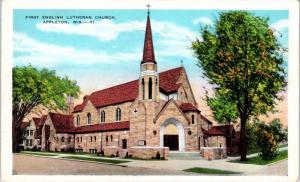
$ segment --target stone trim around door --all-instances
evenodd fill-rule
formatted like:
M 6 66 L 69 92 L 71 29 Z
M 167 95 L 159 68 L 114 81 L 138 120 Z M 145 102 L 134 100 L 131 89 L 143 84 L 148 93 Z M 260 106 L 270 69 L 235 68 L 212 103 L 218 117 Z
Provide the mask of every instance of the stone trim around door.
M 167 126 L 167 125 L 172 124 L 174 124 L 178 130 L 179 149 L 179 151 L 184 152 L 185 150 L 185 138 L 184 129 L 183 125 L 176 119 L 174 118 L 170 118 L 168 119 L 161 125 L 160 130 L 160 147 L 164 147 L 164 131 Z

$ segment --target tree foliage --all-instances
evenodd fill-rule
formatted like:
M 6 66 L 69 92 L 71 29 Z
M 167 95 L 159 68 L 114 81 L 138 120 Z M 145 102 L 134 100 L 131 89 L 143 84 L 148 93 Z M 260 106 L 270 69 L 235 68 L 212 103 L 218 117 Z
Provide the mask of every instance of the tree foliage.
M 28 113 L 35 107 L 41 105 L 51 109 L 66 109 L 67 106 L 66 101 L 66 97 L 69 96 L 78 97 L 80 89 L 76 82 L 71 80 L 67 77 L 63 77 L 57 76 L 55 71 L 46 69 L 39 70 L 30 65 L 28 66 L 23 66 L 21 67 L 17 66 L 13 68 L 13 108 L 12 112 L 13 116 L 13 151 L 17 150 L 18 141 L 14 141 L 19 139 L 20 129 L 21 123 Z
M 276 119 L 271 122 L 272 123 L 266 124 L 263 122 L 258 122 L 257 121 L 256 126 L 257 144 L 261 151 L 260 157 L 261 156 L 263 160 L 271 160 L 275 158 L 278 154 L 278 147 L 280 143 L 284 141 L 287 136 L 287 134 L 282 127 L 282 125 L 279 119 Z
M 211 108 L 212 112 L 213 112 L 214 118 L 218 123 L 227 124 L 232 123 L 230 122 L 235 123 L 237 118 L 238 118 L 238 114 L 235 103 L 230 100 L 230 95 L 227 95 L 230 93 L 227 93 L 225 89 L 220 89 L 216 90 L 214 97 L 210 97 L 206 96 L 207 105 Z
M 219 13 L 219 18 L 214 24 L 213 30 L 206 27 L 201 30 L 201 39 L 195 40 L 192 44 L 192 48 L 198 60 L 198 65 L 202 70 L 208 81 L 219 89 L 226 90 L 229 100 L 236 105 L 236 109 L 238 113 L 241 124 L 241 160 L 246 160 L 246 154 L 247 152 L 245 139 L 246 131 L 246 123 L 251 117 L 261 115 L 273 110 L 277 99 L 281 99 L 278 93 L 284 90 L 286 84 L 284 62 L 282 49 L 276 38 L 273 31 L 268 25 L 268 19 L 254 15 L 246 11 L 231 11 Z

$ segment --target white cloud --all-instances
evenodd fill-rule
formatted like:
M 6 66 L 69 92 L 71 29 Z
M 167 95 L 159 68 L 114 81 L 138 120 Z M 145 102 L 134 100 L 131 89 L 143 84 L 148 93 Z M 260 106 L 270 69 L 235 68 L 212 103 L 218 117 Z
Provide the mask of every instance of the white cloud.
M 46 32 L 53 32 L 57 33 L 70 34 L 90 36 L 98 38 L 101 41 L 108 41 L 116 39 L 122 32 L 145 31 L 146 21 L 132 21 L 121 23 L 116 23 L 111 20 L 103 20 L 92 24 L 80 24 L 76 25 L 72 24 L 45 24 L 40 22 L 35 26 L 40 30 Z M 190 30 L 189 28 L 180 26 L 172 22 L 152 20 L 151 25 L 152 23 L 152 29 L 153 33 L 156 33 L 163 37 L 167 38 L 180 39 L 187 37 L 195 37 L 195 33 Z
M 213 23 L 211 19 L 207 17 L 199 17 L 197 18 L 192 21 L 194 25 L 195 24 L 202 24 L 210 26 L 214 24 Z
M 139 60 L 142 56 L 142 45 L 130 52 L 114 52 L 83 50 L 72 47 L 67 47 L 59 45 L 45 43 L 31 38 L 24 34 L 15 32 L 14 35 L 14 50 L 16 54 L 14 61 L 19 64 L 28 64 L 29 62 L 35 65 L 44 66 L 42 65 L 54 66 L 64 64 L 84 65 L 102 63 L 114 64 L 114 63 Z M 187 27 L 179 26 L 171 22 L 151 20 L 153 33 L 159 35 L 156 40 L 154 35 L 155 53 L 158 59 L 161 56 L 178 56 L 191 57 L 192 55 L 189 46 L 196 36 L 196 34 Z M 76 25 L 64 24 L 45 24 L 39 23 L 36 25 L 38 29 L 47 32 L 53 32 L 63 34 L 68 34 L 90 36 L 95 37 L 102 41 L 107 41 L 116 39 L 122 32 L 145 31 L 145 22 L 132 21 L 125 23 L 116 23 L 110 20 L 101 21 L 101 22 L 93 24 Z
M 73 47 L 65 47 L 53 44 L 49 44 L 38 41 L 29 37 L 26 34 L 14 32 L 13 40 L 14 52 L 19 54 L 14 57 L 14 62 L 20 64 L 27 64 L 29 63 L 40 66 L 46 65 L 50 67 L 62 64 L 72 64 L 83 65 L 100 63 L 104 63 L 113 64 L 122 61 L 133 61 L 141 57 L 141 53 L 137 52 L 127 52 L 129 53 L 120 52 L 109 54 L 104 51 L 99 51 L 95 52 L 87 50 L 78 50 Z
M 275 35 L 279 35 L 280 31 L 285 30 L 283 29 L 288 28 L 289 24 L 288 19 L 283 19 L 281 20 L 280 20 L 270 25 L 271 28 L 275 30 Z
M 191 44 L 190 40 L 189 39 L 179 40 L 170 40 L 164 39 L 166 40 L 160 40 L 158 43 L 160 47 L 161 45 L 161 49 L 156 49 L 156 55 L 159 56 L 181 56 L 189 58 L 192 58 L 192 52 L 190 48 Z
M 288 28 L 288 19 L 284 19 L 280 20 L 270 25 L 270 27 L 274 28 L 275 30 L 280 31 L 286 28 Z

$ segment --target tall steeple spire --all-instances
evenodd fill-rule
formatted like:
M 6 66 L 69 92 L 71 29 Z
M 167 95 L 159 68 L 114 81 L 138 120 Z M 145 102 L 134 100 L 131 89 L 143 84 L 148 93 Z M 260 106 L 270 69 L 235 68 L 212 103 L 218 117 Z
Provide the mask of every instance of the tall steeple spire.
M 153 42 L 152 37 L 151 25 L 150 18 L 150 13 L 149 9 L 150 5 L 147 5 L 148 9 L 147 16 L 146 30 L 144 44 L 143 58 L 141 64 L 146 63 L 152 63 L 156 64 L 154 52 Z

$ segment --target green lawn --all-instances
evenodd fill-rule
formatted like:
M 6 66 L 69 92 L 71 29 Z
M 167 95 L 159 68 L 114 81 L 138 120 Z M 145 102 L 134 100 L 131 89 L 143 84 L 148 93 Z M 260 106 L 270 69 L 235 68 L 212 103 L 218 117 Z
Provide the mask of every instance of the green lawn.
M 258 153 L 261 151 L 259 150 L 261 149 L 257 148 L 249 151 L 247 151 L 247 155 L 254 154 L 254 153 Z M 278 147 L 279 148 L 283 148 L 288 146 L 288 144 L 283 144 Z
M 288 144 L 283 144 L 278 147 L 280 148 L 288 147 Z
M 60 158 L 63 158 L 68 159 L 83 160 L 89 161 L 100 162 L 115 164 L 126 163 L 124 162 L 129 162 L 131 161 L 123 160 L 113 160 L 109 159 L 95 158 L 82 157 L 78 156 L 67 156 L 63 157 Z
M 252 157 L 248 158 L 247 161 L 240 161 L 239 159 L 237 160 L 228 161 L 230 162 L 241 163 L 246 164 L 252 164 L 261 165 L 265 165 L 276 162 L 281 160 L 289 158 L 288 157 L 288 151 L 286 150 L 283 151 L 279 152 L 279 154 L 276 158 L 272 160 L 266 161 L 262 159 L 261 158 L 260 156 Z
M 19 153 L 32 155 L 47 156 L 58 156 L 55 154 L 46 153 L 36 152 L 22 151 Z
M 183 170 L 183 171 L 190 172 L 205 174 L 222 174 L 220 175 L 224 174 L 222 175 L 233 174 L 242 174 L 239 172 L 230 171 L 222 170 L 208 168 L 204 168 L 196 167 L 195 168 L 191 168 Z

